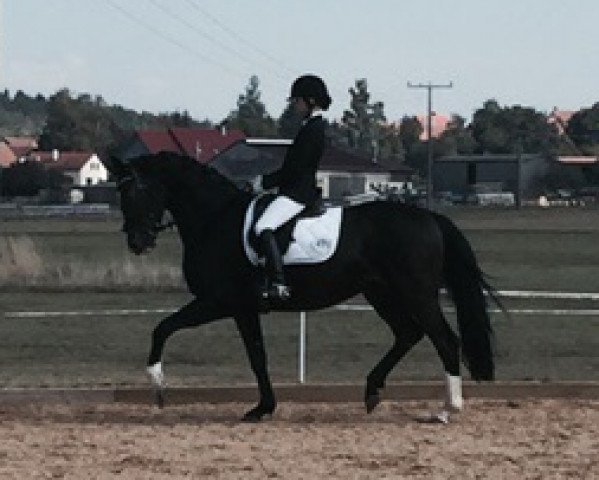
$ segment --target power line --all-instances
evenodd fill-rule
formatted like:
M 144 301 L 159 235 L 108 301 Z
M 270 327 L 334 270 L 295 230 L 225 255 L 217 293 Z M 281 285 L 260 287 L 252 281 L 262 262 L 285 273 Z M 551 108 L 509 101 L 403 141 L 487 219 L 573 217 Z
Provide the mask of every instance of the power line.
M 432 129 L 432 90 L 436 88 L 453 88 L 453 82 L 446 84 L 441 84 L 435 85 L 430 82 L 426 84 L 413 84 L 409 81 L 407 84 L 408 88 L 423 88 L 427 89 L 427 148 L 428 152 L 427 173 L 427 194 L 426 205 L 429 210 L 432 206 L 433 184 L 432 180 L 433 166 Z
M 237 50 L 220 41 L 199 28 L 193 23 L 181 16 L 172 12 L 156 0 L 150 0 L 151 3 L 171 18 L 185 26 L 218 47 L 234 55 L 238 58 L 251 65 L 254 63 L 251 60 Z M 282 79 L 284 78 L 277 72 L 274 73 Z
M 224 70 L 237 75 L 244 75 L 243 73 L 211 58 L 167 35 L 163 32 L 152 25 L 138 18 L 117 4 L 112 0 L 106 0 L 109 5 L 128 18 L 128 19 L 150 31 L 162 39 L 182 49 L 206 62 L 207 62 Z
M 297 70 L 290 68 L 283 62 L 262 49 L 254 43 L 240 35 L 235 31 L 227 26 L 217 18 L 211 14 L 192 0 L 184 0 L 190 5 L 229 35 L 244 45 L 248 45 L 254 49 L 257 52 L 277 66 L 282 68 L 292 74 L 297 74 Z

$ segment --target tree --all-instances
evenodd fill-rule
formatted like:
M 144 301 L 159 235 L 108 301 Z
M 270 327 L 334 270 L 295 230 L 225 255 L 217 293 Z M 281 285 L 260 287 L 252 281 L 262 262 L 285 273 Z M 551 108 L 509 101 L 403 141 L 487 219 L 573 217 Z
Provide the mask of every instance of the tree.
M 545 115 L 531 108 L 518 105 L 503 108 L 494 100 L 488 100 L 483 107 L 475 112 L 470 128 L 473 138 L 477 144 L 477 153 L 502 153 L 506 154 L 539 153 L 549 155 L 556 153 L 558 142 L 558 133 L 554 126 L 549 124 Z
M 13 164 L 8 168 L 2 170 L 2 176 L 1 194 L 6 197 L 23 196 L 36 196 L 42 188 L 58 188 L 65 183 L 65 177 L 60 173 L 53 170 L 46 170 L 44 166 L 40 162 L 34 161 L 26 161 Z
M 276 135 L 276 124 L 272 117 L 267 113 L 266 108 L 260 98 L 261 94 L 259 87 L 259 80 L 257 76 L 252 76 L 244 94 L 239 95 L 237 102 L 237 109 L 231 112 L 227 118 L 226 121 L 230 128 L 242 130 L 248 137 L 271 137 Z
M 585 154 L 594 155 L 599 155 L 599 103 L 595 103 L 592 107 L 583 109 L 573 114 L 568 123 L 566 128 L 566 132 L 569 137 L 574 143 L 577 148 Z
M 350 88 L 349 91 L 351 97 L 350 104 L 350 110 L 345 110 L 342 117 L 341 124 L 347 134 L 347 140 L 350 147 L 375 157 L 383 149 L 381 144 L 383 136 L 381 127 L 386 121 L 383 102 L 378 101 L 370 104 L 370 94 L 368 91 L 367 79 L 356 79 L 355 86 Z
M 419 140 L 423 132 L 423 128 L 418 119 L 414 116 L 410 117 L 404 116 L 401 121 L 399 128 L 399 135 L 405 154 L 405 160 L 406 164 L 420 172 L 421 175 L 426 174 L 427 166 L 427 154 L 426 143 Z
M 39 143 L 42 150 L 79 150 L 99 152 L 101 156 L 123 137 L 123 132 L 113 120 L 104 100 L 99 95 L 94 98 L 87 94 L 80 95 L 73 99 L 68 89 L 62 89 L 49 98 L 46 124 L 42 132 Z
M 77 143 L 77 127 L 78 119 L 75 111 L 74 104 L 68 89 L 61 89 L 50 97 L 48 105 L 48 117 L 40 139 L 40 148 L 49 150 L 53 149 L 68 150 L 72 149 L 73 142 Z
M 395 163 L 400 163 L 405 161 L 406 153 L 400 133 L 400 128 L 393 124 L 381 124 L 379 131 L 379 145 L 378 158 L 389 160 L 391 160 Z
M 420 137 L 424 131 L 422 125 L 416 117 L 412 117 L 404 116 L 401 121 L 399 129 L 399 133 L 404 149 L 409 153 L 414 145 L 420 141 Z
M 39 136 L 45 122 L 46 114 L 46 101 L 44 97 L 38 94 L 34 97 L 30 97 L 19 89 L 12 99 L 9 91 L 6 88 L 0 95 L 0 136 L 12 136 Z
M 466 122 L 463 117 L 454 114 L 436 143 L 435 148 L 435 152 L 437 156 L 463 154 L 471 154 L 475 152 L 477 148 L 477 144 L 473 137 L 472 132 L 466 126 Z
M 13 135 L 18 136 L 23 135 L 42 136 L 41 147 L 47 150 L 58 148 L 64 150 L 93 150 L 100 153 L 116 143 L 129 132 L 138 129 L 199 126 L 212 129 L 213 124 L 208 120 L 198 121 L 192 118 L 187 110 L 155 114 L 144 111 L 140 113 L 117 105 L 108 105 L 102 96 L 85 93 L 74 95 L 67 89 L 59 90 L 47 100 L 43 95 L 30 96 L 18 89 L 13 99 L 7 89 L 0 93 L 0 135 L 5 136 Z

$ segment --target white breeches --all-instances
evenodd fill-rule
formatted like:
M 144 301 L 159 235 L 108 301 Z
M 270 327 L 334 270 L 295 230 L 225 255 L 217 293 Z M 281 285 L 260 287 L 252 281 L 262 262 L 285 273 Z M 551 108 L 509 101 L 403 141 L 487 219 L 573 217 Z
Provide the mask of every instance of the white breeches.
M 268 229 L 275 230 L 303 210 L 305 206 L 285 196 L 278 196 L 275 200 L 271 202 L 255 225 L 255 231 L 258 236 L 265 230 Z

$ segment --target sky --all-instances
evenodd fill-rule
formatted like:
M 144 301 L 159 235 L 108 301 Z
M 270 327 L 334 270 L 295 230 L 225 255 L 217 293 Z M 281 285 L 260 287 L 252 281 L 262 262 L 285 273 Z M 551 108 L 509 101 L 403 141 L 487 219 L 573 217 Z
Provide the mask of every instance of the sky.
M 263 100 L 271 116 L 278 117 L 284 109 L 291 82 L 302 73 L 315 73 L 327 81 L 334 102 L 326 117 L 338 120 L 351 101 L 348 91 L 357 79 L 366 78 L 372 101 L 383 101 L 388 121 L 426 112 L 426 90 L 407 88 L 407 83 L 453 84 L 453 88 L 433 90 L 433 109 L 440 114 L 460 114 L 467 119 L 491 97 L 506 106 L 521 104 L 547 113 L 553 109 L 576 110 L 599 102 L 599 0 L 429 0 L 425 2 L 397 0 L 0 0 L 0 88 L 47 96 L 65 87 L 77 94 L 101 95 L 108 103 L 156 113 L 187 110 L 195 118 L 219 122 L 235 109 L 238 96 L 244 92 L 251 76 L 258 75 Z

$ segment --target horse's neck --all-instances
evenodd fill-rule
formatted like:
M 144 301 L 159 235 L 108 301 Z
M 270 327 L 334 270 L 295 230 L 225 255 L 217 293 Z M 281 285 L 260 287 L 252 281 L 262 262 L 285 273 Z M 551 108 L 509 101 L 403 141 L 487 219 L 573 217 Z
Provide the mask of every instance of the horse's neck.
M 177 226 L 183 242 L 187 248 L 198 246 L 206 236 L 207 231 L 212 228 L 225 215 L 232 214 L 238 210 L 242 211 L 245 204 L 249 204 L 249 197 L 240 192 L 225 187 L 221 189 L 203 189 L 201 185 L 196 185 L 192 182 L 184 181 L 173 184 L 170 191 L 168 208 L 172 215 Z

